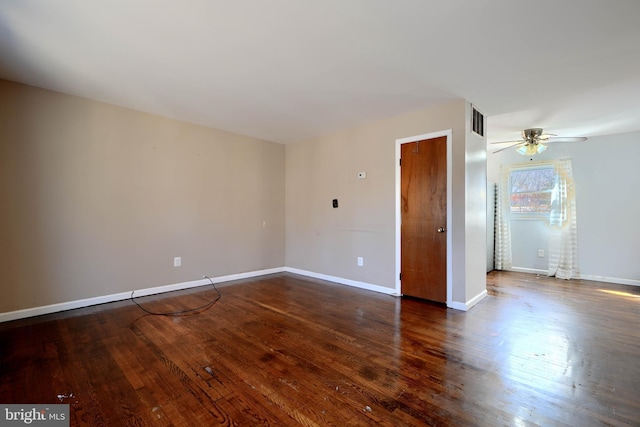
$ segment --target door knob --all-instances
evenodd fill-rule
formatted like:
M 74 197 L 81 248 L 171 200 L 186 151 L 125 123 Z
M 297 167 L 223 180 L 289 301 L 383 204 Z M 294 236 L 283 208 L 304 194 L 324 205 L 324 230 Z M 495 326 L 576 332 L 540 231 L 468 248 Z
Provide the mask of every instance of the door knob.
M 445 232 L 445 228 L 443 227 L 441 227 L 437 229 L 438 234 L 439 233 L 441 233 Z

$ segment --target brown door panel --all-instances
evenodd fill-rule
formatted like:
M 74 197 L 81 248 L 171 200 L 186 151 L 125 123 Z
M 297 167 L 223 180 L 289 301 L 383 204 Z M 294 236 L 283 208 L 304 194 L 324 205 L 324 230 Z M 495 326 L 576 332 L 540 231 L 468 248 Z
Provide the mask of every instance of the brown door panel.
M 446 136 L 432 139 L 403 144 L 401 145 L 401 270 L 402 278 L 401 285 L 403 294 L 440 302 L 446 302 L 446 150 Z

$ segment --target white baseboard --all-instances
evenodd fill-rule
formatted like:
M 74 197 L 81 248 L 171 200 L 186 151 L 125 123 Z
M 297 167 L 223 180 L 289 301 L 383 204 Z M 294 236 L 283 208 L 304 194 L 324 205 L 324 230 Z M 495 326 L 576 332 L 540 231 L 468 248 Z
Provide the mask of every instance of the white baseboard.
M 389 288 L 364 282 L 288 267 L 273 268 L 210 278 L 215 283 L 220 283 L 277 273 L 286 272 L 314 278 L 390 295 L 398 296 L 394 288 Z M 132 291 L 118 293 L 79 300 L 8 312 L 0 313 L 0 322 L 4 322 L 85 307 L 129 299 Z M 134 296 L 139 297 L 191 288 L 204 286 L 210 283 L 208 279 L 200 279 L 192 281 L 179 283 L 156 287 L 133 290 Z M 447 307 L 463 311 L 467 311 L 488 295 L 486 289 L 465 303 L 457 302 L 450 302 Z M 640 285 L 639 281 L 626 281 L 630 284 Z M 526 272 L 547 272 L 528 269 Z M 607 281 L 601 278 L 592 280 Z M 516 271 L 523 271 L 526 269 L 519 269 Z
M 548 270 L 535 269 L 531 268 L 516 267 L 512 267 L 512 268 L 506 270 L 508 271 L 537 274 L 544 275 L 546 276 L 548 274 Z
M 339 277 L 322 274 L 290 267 L 285 267 L 284 271 L 291 273 L 310 277 L 328 281 L 364 289 L 386 294 L 391 295 L 397 295 L 395 292 L 395 288 L 389 288 L 364 282 L 356 281 Z
M 588 275 L 580 274 L 580 279 L 586 280 L 603 282 L 617 284 L 629 285 L 636 286 L 640 286 L 640 280 L 630 279 L 614 278 L 602 276 L 592 275 Z
M 457 302 L 452 302 L 446 305 L 451 308 L 463 311 L 467 311 L 470 309 L 483 299 L 488 295 L 486 289 L 477 295 L 469 300 L 465 303 Z
M 295 268 L 285 267 L 286 272 L 292 273 L 337 283 L 351 286 L 395 296 L 399 296 L 394 289 L 371 284 L 364 282 L 356 281 L 335 276 L 331 276 Z M 448 303 L 447 307 L 463 311 L 467 311 L 488 295 L 486 290 L 483 291 L 465 303 L 455 302 Z
M 635 286 L 640 286 L 640 280 L 632 279 L 616 278 L 604 276 L 592 275 L 586 275 L 581 273 L 577 279 L 583 280 L 604 282 L 608 283 L 628 285 Z M 503 270 L 507 271 L 521 272 L 526 273 L 539 274 L 547 276 L 548 272 L 547 270 L 542 270 L 526 268 L 516 267 L 511 267 L 513 268 Z
M 85 307 L 129 299 L 132 291 L 118 293 L 85 299 L 25 309 L 2 313 L 0 313 L 0 323 L 25 318 Z M 200 279 L 192 281 L 138 290 L 134 290 L 134 296 L 138 297 L 167 292 L 191 288 L 210 284 L 209 279 Z M 284 267 L 254 271 L 210 278 L 215 283 L 220 283 L 276 273 L 285 271 Z

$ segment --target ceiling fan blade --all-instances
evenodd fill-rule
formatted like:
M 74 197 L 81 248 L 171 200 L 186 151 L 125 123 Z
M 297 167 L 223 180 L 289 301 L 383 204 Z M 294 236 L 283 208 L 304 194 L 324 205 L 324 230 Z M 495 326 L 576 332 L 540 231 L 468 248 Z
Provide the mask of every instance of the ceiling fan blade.
M 551 137 L 545 142 L 578 142 L 585 141 L 588 139 L 585 137 Z
M 521 143 L 525 142 L 524 140 L 520 139 L 521 140 L 503 141 L 490 143 L 491 145 L 496 144 L 505 144 L 509 143 L 510 144 Z
M 520 141 L 522 142 L 518 142 L 515 144 L 504 147 L 501 148 L 492 152 L 492 154 L 495 154 L 505 150 L 520 146 L 525 145 L 526 143 L 526 141 Z
M 546 142 L 551 139 L 558 136 L 555 134 L 544 134 L 539 137 L 538 136 L 537 140 L 542 142 Z

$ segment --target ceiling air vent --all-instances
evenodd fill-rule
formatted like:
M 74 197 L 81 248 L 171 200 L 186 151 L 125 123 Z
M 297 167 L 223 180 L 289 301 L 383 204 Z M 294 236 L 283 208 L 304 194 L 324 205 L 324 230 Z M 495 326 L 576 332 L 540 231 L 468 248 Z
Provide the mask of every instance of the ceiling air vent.
M 472 107 L 472 131 L 482 137 L 484 137 L 484 118 L 483 114 L 478 111 L 475 107 Z

